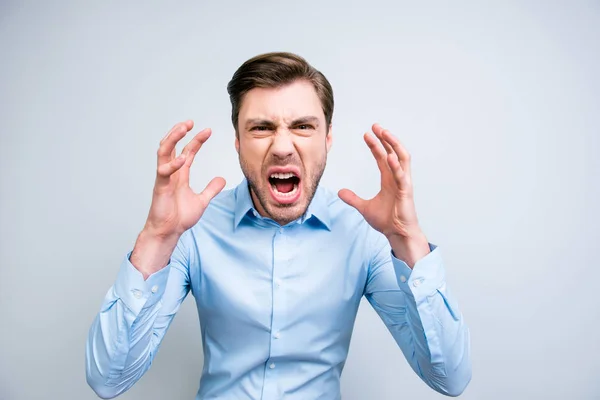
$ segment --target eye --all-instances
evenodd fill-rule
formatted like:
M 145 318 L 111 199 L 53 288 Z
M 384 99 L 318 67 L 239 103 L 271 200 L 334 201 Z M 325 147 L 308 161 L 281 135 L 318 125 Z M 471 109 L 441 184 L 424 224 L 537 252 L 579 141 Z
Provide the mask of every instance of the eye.
M 265 126 L 255 126 L 250 129 L 252 131 L 266 131 L 270 129 L 269 127 Z
M 315 128 L 311 125 L 307 124 L 300 124 L 302 125 L 298 125 L 297 128 L 301 130 L 313 129 Z

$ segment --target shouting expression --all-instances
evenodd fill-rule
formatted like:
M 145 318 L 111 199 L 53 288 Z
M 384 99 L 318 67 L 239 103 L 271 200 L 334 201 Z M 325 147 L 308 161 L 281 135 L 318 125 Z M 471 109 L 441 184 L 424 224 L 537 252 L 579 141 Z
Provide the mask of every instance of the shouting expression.
M 272 219 L 281 225 L 294 221 L 304 214 L 314 195 L 326 164 L 327 155 L 332 143 L 331 127 L 327 126 L 320 100 L 315 89 L 309 81 L 299 80 L 290 84 L 276 88 L 254 88 L 245 94 L 240 109 L 238 123 L 238 133 L 235 143 L 239 156 L 241 168 L 248 181 L 252 199 L 257 210 L 261 215 Z

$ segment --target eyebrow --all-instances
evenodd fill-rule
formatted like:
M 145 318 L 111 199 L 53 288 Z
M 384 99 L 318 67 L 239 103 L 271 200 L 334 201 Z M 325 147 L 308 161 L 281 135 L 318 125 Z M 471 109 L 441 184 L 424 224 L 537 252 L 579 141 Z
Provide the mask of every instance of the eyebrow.
M 245 127 L 247 128 L 251 126 L 252 125 L 264 125 L 271 126 L 275 124 L 271 121 L 263 119 L 250 119 L 246 121 Z
M 306 116 L 297 119 L 293 121 L 291 125 L 299 125 L 307 123 L 311 123 L 318 127 L 319 123 L 319 119 L 317 117 L 311 116 Z
M 290 125 L 294 126 L 309 123 L 313 123 L 317 128 L 319 124 L 319 119 L 314 116 L 306 116 L 295 119 Z M 250 119 L 246 121 L 245 127 L 247 128 L 253 125 L 274 126 L 275 124 L 274 122 L 269 120 L 263 119 Z

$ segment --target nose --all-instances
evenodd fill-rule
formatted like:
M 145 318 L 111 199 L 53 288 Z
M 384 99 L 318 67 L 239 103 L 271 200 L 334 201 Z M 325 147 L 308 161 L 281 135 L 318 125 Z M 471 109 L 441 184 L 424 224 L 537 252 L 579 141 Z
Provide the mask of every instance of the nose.
M 284 159 L 294 154 L 294 145 L 292 136 L 290 132 L 286 129 L 279 129 L 276 133 L 273 137 L 274 137 L 271 148 L 271 152 L 275 157 Z

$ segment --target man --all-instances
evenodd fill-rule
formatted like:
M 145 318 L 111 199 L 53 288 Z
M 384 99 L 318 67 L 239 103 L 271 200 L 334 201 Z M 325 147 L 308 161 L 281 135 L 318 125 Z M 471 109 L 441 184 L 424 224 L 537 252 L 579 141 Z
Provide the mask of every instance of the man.
M 428 242 L 419 226 L 413 200 L 409 154 L 390 132 L 375 124 L 364 138 L 381 172 L 381 191 L 371 200 L 363 200 L 346 188 L 336 195 L 319 186 L 332 140 L 333 92 L 328 80 L 299 56 L 288 53 L 268 53 L 250 59 L 237 70 L 228 86 L 236 135 L 235 145 L 245 179 L 235 189 L 224 191 L 225 179 L 215 177 L 199 195 L 189 188 L 189 170 L 198 151 L 211 134 L 210 128 L 200 131 L 176 157 L 175 146 L 193 127 L 192 120 L 176 124 L 160 143 L 155 187 L 148 217 L 131 253 L 124 258 L 116 282 L 107 294 L 89 333 L 86 355 L 88 383 L 101 398 L 112 398 L 127 390 L 147 371 L 175 314 L 190 290 L 196 299 L 202 330 L 204 365 L 197 399 L 340 399 L 340 377 L 346 358 L 356 313 L 363 294 L 384 321 L 414 371 L 427 384 L 438 392 L 457 397 L 465 388 L 471 377 L 469 332 L 445 282 L 445 273 L 439 250 Z

